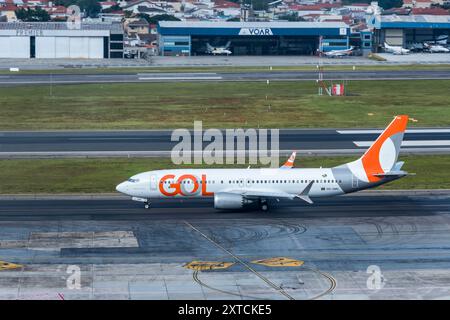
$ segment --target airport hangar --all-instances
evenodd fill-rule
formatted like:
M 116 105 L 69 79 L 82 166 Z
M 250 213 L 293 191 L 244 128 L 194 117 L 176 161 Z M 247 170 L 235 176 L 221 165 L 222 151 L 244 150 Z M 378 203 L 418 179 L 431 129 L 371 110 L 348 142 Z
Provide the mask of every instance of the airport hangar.
M 0 58 L 94 58 L 98 59 L 107 58 L 123 58 L 123 29 L 120 23 L 82 23 L 78 25 L 71 25 L 65 22 L 0 22 Z
M 342 22 L 322 22 L 318 23 L 312 22 L 205 22 L 160 21 L 158 25 L 158 32 L 159 54 L 165 56 L 191 56 L 207 54 L 206 44 L 216 47 L 224 46 L 230 41 L 230 49 L 234 55 L 314 55 L 318 49 L 325 51 L 349 48 L 350 27 Z
M 414 43 L 420 43 L 426 41 L 432 41 L 442 35 L 450 35 L 450 15 L 411 15 L 407 16 L 399 15 L 374 15 L 368 19 L 368 25 L 373 31 L 373 50 L 377 52 L 382 50 L 385 41 L 390 45 L 408 47 Z

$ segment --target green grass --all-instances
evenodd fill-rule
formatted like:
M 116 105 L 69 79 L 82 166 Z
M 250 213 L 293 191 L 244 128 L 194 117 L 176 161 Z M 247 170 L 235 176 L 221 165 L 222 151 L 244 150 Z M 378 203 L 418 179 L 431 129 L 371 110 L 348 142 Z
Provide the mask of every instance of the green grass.
M 450 80 L 412 80 L 410 81 L 348 81 L 347 87 L 348 96 L 342 97 L 317 96 L 317 88 L 315 82 L 272 82 L 268 85 L 264 82 L 223 82 L 177 83 L 99 84 L 6 87 L 0 88 L 0 130 L 83 129 L 147 129 L 192 127 L 194 120 L 202 120 L 204 127 L 232 128 L 245 127 L 384 127 L 395 114 L 406 113 L 419 121 L 411 122 L 411 126 L 450 126 L 450 109 L 449 104 Z
M 69 159 L 47 160 L 0 160 L 0 194 L 35 193 L 85 193 L 114 192 L 116 184 L 137 173 L 156 169 L 175 168 L 170 159 L 162 158 L 148 158 L 118 159 Z M 450 155 L 440 155 L 430 156 L 401 156 L 401 160 L 406 161 L 404 169 L 418 174 L 403 178 L 381 187 L 381 189 L 421 189 L 450 188 L 450 171 L 448 167 L 450 160 Z M 297 161 L 297 167 L 328 167 L 338 165 L 355 159 L 355 157 L 300 157 Z M 203 166 L 185 165 L 181 167 L 201 167 Z
M 72 68 L 46 69 L 39 69 L 35 70 L 29 69 L 23 69 L 18 72 L 11 72 L 8 70 L 0 70 L 0 74 L 94 74 L 98 73 L 109 74 L 132 73 L 153 72 L 260 72 L 270 70 L 270 66 L 207 66 L 203 67 L 199 66 L 175 67 L 159 67 L 144 66 L 140 67 L 94 67 Z M 410 64 L 388 65 L 361 65 L 355 64 L 356 70 L 390 70 L 394 71 L 403 70 L 450 70 L 450 64 Z M 272 71 L 316 71 L 316 65 L 285 66 L 272 66 Z M 353 70 L 353 65 L 337 65 L 326 65 L 324 70 L 347 71 Z M 325 62 L 329 62 L 329 59 L 324 59 Z

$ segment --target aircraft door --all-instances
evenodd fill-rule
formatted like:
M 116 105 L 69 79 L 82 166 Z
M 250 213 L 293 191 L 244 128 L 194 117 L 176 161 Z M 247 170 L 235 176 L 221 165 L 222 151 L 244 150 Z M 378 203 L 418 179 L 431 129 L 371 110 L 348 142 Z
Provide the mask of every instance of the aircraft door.
M 352 173 L 352 188 L 358 188 L 358 178 L 354 175 Z
M 251 187 L 252 185 L 252 180 L 249 178 L 247 178 L 246 181 L 246 187 Z
M 157 188 L 157 180 L 156 175 L 151 175 L 150 178 L 150 189 L 152 190 L 156 190 Z
M 244 179 L 240 178 L 242 179 L 239 179 L 239 187 L 244 187 Z

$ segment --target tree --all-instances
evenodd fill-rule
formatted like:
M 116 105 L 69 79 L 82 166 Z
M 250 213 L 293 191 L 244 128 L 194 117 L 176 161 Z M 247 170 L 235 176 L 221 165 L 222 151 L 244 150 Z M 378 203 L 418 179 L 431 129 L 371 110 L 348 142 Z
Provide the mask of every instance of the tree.
M 20 8 L 15 11 L 15 12 L 17 19 L 26 22 L 44 22 L 49 21 L 52 19 L 51 18 L 47 11 L 44 10 L 38 7 L 36 9 L 26 8 L 28 9 Z
M 181 20 L 171 15 L 166 14 L 156 15 L 152 17 L 146 14 L 139 14 L 138 17 L 145 19 L 150 24 L 156 24 L 160 21 L 181 21 Z
M 393 8 L 402 7 L 403 3 L 403 1 L 401 0 L 379 0 L 378 2 L 379 6 L 386 10 L 389 9 Z
M 98 15 L 101 11 L 101 6 L 98 0 L 55 0 L 55 5 L 61 5 L 67 7 L 71 5 L 77 5 L 84 14 L 89 17 L 94 18 L 98 16 Z
M 112 6 L 103 10 L 104 13 L 109 13 L 117 11 L 121 11 L 122 10 L 120 6 L 117 4 L 116 4 Z
M 298 15 L 293 13 L 294 14 L 289 14 L 281 15 L 277 18 L 280 20 L 286 20 L 290 22 L 306 21 L 305 20 L 305 19 Z

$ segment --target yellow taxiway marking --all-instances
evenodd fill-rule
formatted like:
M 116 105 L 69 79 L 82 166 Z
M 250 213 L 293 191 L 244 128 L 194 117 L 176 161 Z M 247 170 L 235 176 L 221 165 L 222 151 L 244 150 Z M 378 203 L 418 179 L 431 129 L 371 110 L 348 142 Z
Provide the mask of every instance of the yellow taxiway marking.
M 3 261 L 0 261 L 0 271 L 5 270 L 18 269 L 22 267 L 22 265 L 11 263 Z
M 231 267 L 235 263 L 231 262 L 226 262 L 206 261 L 193 261 L 182 266 L 184 267 L 193 270 L 201 271 L 205 270 L 224 269 Z
M 274 283 L 260 273 L 254 269 L 247 263 L 239 257 L 223 246 L 214 240 L 187 221 L 184 221 L 185 224 L 198 233 L 207 240 L 236 260 L 239 263 L 258 277 L 275 290 L 290 300 L 294 300 L 294 298 L 287 293 L 279 286 Z
M 300 266 L 304 264 L 304 261 L 289 258 L 283 257 L 273 257 L 275 258 L 271 258 L 260 260 L 256 260 L 252 261 L 252 263 L 257 264 L 259 264 L 272 267 L 296 267 Z

